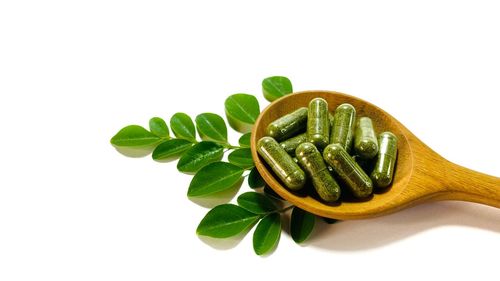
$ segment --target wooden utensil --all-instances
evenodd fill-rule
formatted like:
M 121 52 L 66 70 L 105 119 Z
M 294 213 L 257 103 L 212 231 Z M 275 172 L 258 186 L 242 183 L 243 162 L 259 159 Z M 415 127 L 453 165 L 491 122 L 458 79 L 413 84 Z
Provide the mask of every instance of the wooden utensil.
M 352 96 L 332 91 L 304 91 L 285 96 L 271 103 L 259 116 L 252 131 L 251 142 L 252 157 L 259 172 L 270 187 L 287 201 L 301 208 L 319 216 L 344 220 L 353 219 L 364 219 L 388 214 L 424 202 L 439 200 L 458 200 L 475 202 L 500 208 L 500 178 L 473 171 L 450 162 L 439 155 L 422 142 L 398 121 L 393 117 L 375 105 Z M 391 131 L 398 137 L 398 155 L 394 177 L 392 185 L 381 192 L 377 192 L 368 200 L 359 201 L 351 200 L 333 204 L 324 203 L 309 195 L 293 192 L 285 188 L 259 156 L 256 149 L 256 144 L 259 139 L 264 136 L 267 125 L 274 120 L 300 107 L 307 107 L 309 101 L 316 97 L 324 98 L 328 102 L 330 112 L 334 111 L 337 106 L 343 103 L 350 103 L 357 109 L 357 116 L 367 116 L 372 118 L 376 132 Z

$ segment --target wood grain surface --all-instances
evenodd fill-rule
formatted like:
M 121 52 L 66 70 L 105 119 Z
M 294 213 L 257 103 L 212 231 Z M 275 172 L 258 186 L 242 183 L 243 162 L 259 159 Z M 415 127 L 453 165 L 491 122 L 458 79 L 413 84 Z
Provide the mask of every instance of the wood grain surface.
M 460 200 L 481 203 L 500 208 L 500 178 L 473 171 L 450 162 L 439 155 L 422 142 L 399 122 L 393 117 L 375 105 L 352 96 L 332 91 L 305 91 L 291 94 L 283 97 L 275 101 L 262 111 L 253 128 L 251 139 L 252 156 L 258 170 L 268 185 L 286 200 L 299 207 L 320 216 L 344 220 L 353 219 L 364 219 L 384 215 L 424 202 L 432 200 Z M 329 103 L 329 111 L 333 112 L 337 106 L 343 103 L 350 103 L 356 108 L 357 117 L 366 116 L 372 119 L 376 132 L 391 131 L 398 137 L 398 156 L 392 185 L 385 189 L 377 191 L 367 200 L 344 200 L 338 203 L 330 204 L 322 202 L 306 192 L 298 193 L 292 192 L 284 187 L 258 155 L 256 149 L 256 144 L 259 139 L 264 136 L 266 126 L 274 120 L 300 107 L 307 106 L 310 100 L 316 97 L 324 98 Z

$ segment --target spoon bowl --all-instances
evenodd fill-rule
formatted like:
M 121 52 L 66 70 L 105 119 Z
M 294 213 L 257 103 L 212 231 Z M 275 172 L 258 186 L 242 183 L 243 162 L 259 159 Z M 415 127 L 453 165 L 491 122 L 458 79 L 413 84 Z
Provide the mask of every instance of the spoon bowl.
M 370 218 L 387 214 L 424 202 L 434 200 L 460 200 L 481 203 L 500 208 L 500 178 L 495 177 L 473 171 L 449 162 L 428 147 L 393 117 L 375 105 L 355 97 L 338 92 L 328 91 L 305 91 L 291 94 L 283 97 L 271 103 L 259 116 L 254 125 L 251 138 L 251 151 L 256 167 L 268 186 L 289 202 L 307 211 L 320 216 L 342 220 Z M 351 103 L 356 109 L 357 117 L 366 116 L 371 118 L 376 132 L 390 131 L 398 137 L 398 153 L 393 182 L 389 187 L 381 190 L 375 189 L 373 196 L 366 200 L 345 200 L 332 204 L 323 202 L 311 195 L 291 191 L 284 186 L 258 154 L 256 147 L 257 141 L 264 136 L 267 125 L 278 118 L 301 107 L 307 107 L 310 100 L 319 96 L 328 102 L 329 111 L 333 112 L 337 106 L 343 103 Z

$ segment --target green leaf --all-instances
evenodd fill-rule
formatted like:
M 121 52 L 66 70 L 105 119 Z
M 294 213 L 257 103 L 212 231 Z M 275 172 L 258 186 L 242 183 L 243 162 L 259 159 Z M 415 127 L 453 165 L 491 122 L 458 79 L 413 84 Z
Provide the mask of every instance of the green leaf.
M 257 255 L 263 255 L 269 252 L 275 248 L 279 241 L 281 233 L 281 218 L 279 213 L 273 213 L 264 217 L 258 224 L 254 232 L 253 237 L 253 246 L 254 250 Z
M 251 212 L 257 214 L 266 214 L 278 210 L 277 205 L 270 199 L 265 195 L 260 193 L 254 192 L 247 192 L 240 195 L 237 199 L 238 205 Z
M 153 152 L 152 156 L 154 160 L 163 160 L 172 158 L 176 157 L 180 155 L 194 145 L 190 141 L 183 139 L 170 139 L 158 145 Z
M 176 137 L 193 141 L 196 139 L 196 132 L 194 124 L 192 120 L 187 114 L 179 112 L 173 115 L 170 120 L 170 125 L 173 132 Z
M 228 156 L 228 161 L 233 164 L 245 169 L 247 169 L 255 166 L 252 156 L 250 148 L 240 148 L 242 149 L 237 149 L 231 152 Z
M 285 95 L 289 94 L 293 92 L 293 90 L 291 82 L 288 78 L 280 76 L 272 76 L 274 77 L 269 77 L 263 80 L 262 84 L 262 88 L 264 96 L 267 100 L 271 102 Z
M 223 156 L 223 147 L 216 143 L 208 141 L 203 141 L 198 143 L 185 152 L 179 160 L 177 164 L 177 169 L 182 172 L 196 172 L 207 164 L 221 160 Z
M 262 187 L 265 185 L 265 181 L 264 180 L 258 171 L 256 167 L 253 167 L 248 176 L 248 183 L 250 187 L 254 189 L 257 188 Z
M 227 128 L 223 118 L 216 114 L 212 113 L 205 113 L 198 115 L 195 119 L 197 129 L 200 136 L 203 140 L 211 140 L 219 142 L 227 143 Z
M 315 215 L 305 211 L 297 207 L 294 207 L 291 216 L 290 230 L 292 238 L 297 243 L 301 243 L 305 241 L 309 236 L 314 228 L 315 220 Z
M 242 147 L 248 147 L 249 149 L 250 145 L 251 133 L 247 133 L 243 135 L 239 138 L 239 145 Z
M 228 97 L 225 102 L 225 111 L 228 122 L 230 126 L 234 129 L 239 132 L 245 133 L 251 131 L 252 127 L 260 113 L 260 109 L 259 104 L 255 96 L 241 93 L 235 94 Z
M 215 207 L 207 213 L 200 223 L 197 228 L 197 234 L 217 238 L 225 238 L 237 235 L 245 230 L 252 225 L 259 219 L 259 215 L 253 214 L 238 206 L 231 204 L 224 204 Z
M 237 182 L 241 180 L 244 170 L 241 168 L 232 164 L 224 162 L 213 162 L 215 163 L 208 164 L 196 173 L 191 182 L 188 191 L 188 197 L 200 197 L 209 195 L 226 190 L 234 186 Z
M 145 146 L 152 145 L 158 143 L 161 139 L 157 136 L 148 131 L 144 128 L 138 125 L 130 125 L 121 129 L 116 135 L 111 138 L 111 144 L 117 146 L 132 147 Z
M 163 119 L 158 117 L 154 117 L 150 119 L 149 123 L 149 127 L 151 132 L 159 137 L 164 138 L 169 138 L 169 130 L 167 125 Z

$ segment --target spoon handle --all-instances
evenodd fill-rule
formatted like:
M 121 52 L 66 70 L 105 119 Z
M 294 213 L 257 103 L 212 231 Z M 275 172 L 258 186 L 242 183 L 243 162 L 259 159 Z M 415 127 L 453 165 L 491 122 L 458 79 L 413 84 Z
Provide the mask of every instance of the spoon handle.
M 448 199 L 474 202 L 500 208 L 500 178 L 474 171 L 450 162 L 448 162 L 447 168 L 444 172 L 443 179 L 443 188 L 446 192 L 443 199 Z

